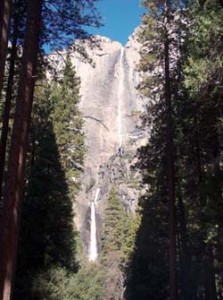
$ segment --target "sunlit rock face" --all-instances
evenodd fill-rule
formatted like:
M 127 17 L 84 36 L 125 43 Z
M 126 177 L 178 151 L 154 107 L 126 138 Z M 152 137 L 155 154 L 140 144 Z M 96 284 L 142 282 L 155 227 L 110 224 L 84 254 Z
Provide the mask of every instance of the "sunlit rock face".
M 136 70 L 136 65 L 139 60 L 139 46 L 133 34 L 124 48 L 120 43 L 96 35 L 95 39 L 99 42 L 100 46 L 92 49 L 91 44 L 86 40 L 83 45 L 92 63 L 83 60 L 80 55 L 70 49 L 70 56 L 77 73 L 81 80 L 81 96 L 80 109 L 83 115 L 87 152 L 85 158 L 85 170 L 81 179 L 82 185 L 82 190 L 76 199 L 76 222 L 85 243 L 86 248 L 89 249 L 91 220 L 90 203 L 95 197 L 97 190 L 100 189 L 96 205 L 97 240 L 99 240 L 101 226 L 103 222 L 107 193 L 112 185 L 116 186 L 122 202 L 126 210 L 132 211 L 136 208 L 139 191 L 137 184 L 139 175 L 136 171 L 132 171 L 131 165 L 134 164 L 134 157 L 136 150 L 146 139 L 144 131 L 140 129 L 140 116 L 143 110 L 143 99 L 140 98 L 137 92 L 136 87 L 139 81 L 139 75 Z M 63 67 L 66 51 L 56 54 L 52 54 L 50 57 L 59 70 Z

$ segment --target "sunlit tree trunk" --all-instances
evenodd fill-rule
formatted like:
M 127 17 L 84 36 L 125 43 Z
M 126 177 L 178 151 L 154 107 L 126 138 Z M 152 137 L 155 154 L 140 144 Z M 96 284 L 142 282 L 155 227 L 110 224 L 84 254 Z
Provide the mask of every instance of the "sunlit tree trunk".
M 2 89 L 3 83 L 4 71 L 6 58 L 8 42 L 8 36 L 9 28 L 10 16 L 11 0 L 1 0 L 0 3 L 0 95 Z
M 19 217 L 21 202 L 23 195 L 24 175 L 28 136 L 30 124 L 32 106 L 33 100 L 34 86 L 36 74 L 37 56 L 39 49 L 39 42 L 41 23 L 41 14 L 42 0 L 30 0 L 29 3 L 23 54 L 22 67 L 20 78 L 18 95 L 15 119 L 13 129 L 11 148 L 9 158 L 8 173 L 6 185 L 6 191 L 3 206 L 3 212 L 0 235 L 0 267 L 0 300 L 10 300 L 12 288 L 13 274 L 14 276 L 17 247 L 17 242 Z

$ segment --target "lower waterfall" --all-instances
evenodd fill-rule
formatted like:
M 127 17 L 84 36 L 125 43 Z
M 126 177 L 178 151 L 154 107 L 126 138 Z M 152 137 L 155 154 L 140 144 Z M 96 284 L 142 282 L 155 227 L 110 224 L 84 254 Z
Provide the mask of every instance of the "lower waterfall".
M 100 189 L 99 187 L 96 191 L 95 197 L 93 201 L 91 201 L 90 206 L 91 215 L 90 226 L 90 240 L 89 255 L 89 259 L 90 261 L 94 261 L 96 260 L 98 255 L 97 238 L 97 232 L 96 213 L 96 203 L 97 203 L 100 191 Z

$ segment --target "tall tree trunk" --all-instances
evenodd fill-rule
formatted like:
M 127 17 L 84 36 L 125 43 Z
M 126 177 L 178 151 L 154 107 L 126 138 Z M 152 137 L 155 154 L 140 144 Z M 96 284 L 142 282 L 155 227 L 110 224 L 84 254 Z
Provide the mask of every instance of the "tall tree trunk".
M 3 212 L 0 236 L 0 242 L 1 246 L 0 253 L 0 264 L 1 268 L 0 273 L 0 300 L 10 300 L 12 287 L 12 281 L 15 269 L 16 254 L 17 250 L 18 229 L 20 208 L 23 195 L 24 178 L 25 164 L 27 148 L 28 135 L 30 124 L 32 106 L 33 100 L 34 86 L 36 74 L 37 56 L 39 49 L 39 42 L 41 22 L 41 16 L 42 0 L 30 0 L 29 3 L 23 54 L 22 67 L 20 78 L 15 118 L 12 137 L 11 149 L 9 158 L 8 175 L 6 185 L 6 192 L 3 205 Z
M 2 189 L 4 173 L 4 169 L 6 152 L 6 148 L 8 135 L 9 121 L 11 106 L 12 97 L 14 80 L 15 70 L 15 64 L 17 48 L 17 37 L 15 34 L 12 45 L 12 50 L 10 60 L 9 74 L 8 79 L 6 95 L 6 99 L 3 114 L 3 122 L 1 135 L 0 142 L 0 200 L 2 196 Z
M 8 41 L 8 37 L 10 18 L 11 0 L 1 0 L 0 3 L 0 96 L 3 84 L 4 71 L 6 58 L 7 52 Z
M 169 209 L 169 270 L 170 292 L 170 300 L 177 300 L 178 298 L 177 288 L 176 259 L 176 218 L 175 195 L 174 156 L 173 134 L 172 115 L 171 93 L 170 76 L 169 46 L 169 38 L 168 27 L 169 19 L 168 15 L 169 9 L 169 1 L 167 0 L 165 2 L 165 13 L 164 28 L 165 32 L 164 41 L 164 65 L 165 87 L 165 94 L 166 116 L 166 148 L 167 170 L 167 182 Z

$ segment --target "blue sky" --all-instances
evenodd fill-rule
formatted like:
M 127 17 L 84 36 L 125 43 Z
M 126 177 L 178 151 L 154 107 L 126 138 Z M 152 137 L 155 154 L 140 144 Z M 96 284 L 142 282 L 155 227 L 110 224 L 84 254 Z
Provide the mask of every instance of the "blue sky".
M 93 30 L 92 34 L 99 34 L 120 42 L 125 45 L 129 36 L 133 31 L 140 23 L 140 17 L 143 13 L 143 9 L 140 4 L 140 0 L 99 0 L 97 5 L 98 9 L 104 20 L 103 19 L 104 26 L 97 30 Z

